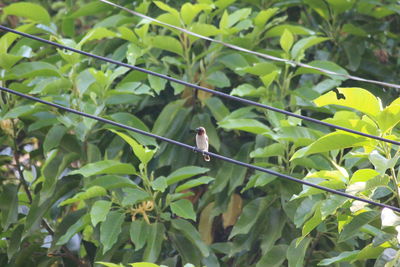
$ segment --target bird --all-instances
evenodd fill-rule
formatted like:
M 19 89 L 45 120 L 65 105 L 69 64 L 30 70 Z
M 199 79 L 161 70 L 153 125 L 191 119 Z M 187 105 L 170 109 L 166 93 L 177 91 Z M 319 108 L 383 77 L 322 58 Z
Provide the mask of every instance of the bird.
M 203 151 L 208 152 L 209 145 L 208 141 L 208 137 L 206 133 L 206 131 L 204 127 L 199 127 L 195 129 L 197 133 L 196 136 L 196 142 L 197 148 Z M 205 161 L 210 161 L 210 156 L 203 153 L 203 157 Z

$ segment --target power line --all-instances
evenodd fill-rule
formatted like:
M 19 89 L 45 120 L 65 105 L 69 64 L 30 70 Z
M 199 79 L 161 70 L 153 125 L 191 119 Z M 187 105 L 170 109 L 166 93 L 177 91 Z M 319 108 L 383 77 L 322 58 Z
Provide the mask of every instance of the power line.
M 125 67 L 158 77 L 196 89 L 233 100 L 252 105 L 283 114 L 301 119 L 307 121 L 344 131 L 369 138 L 393 144 L 396 145 L 400 145 L 400 142 L 369 134 L 347 128 L 329 123 L 321 121 L 320 120 L 305 116 L 270 106 L 253 101 L 231 95 L 204 87 L 184 81 L 162 74 L 132 65 L 118 61 L 105 57 L 93 54 L 73 48 L 60 44 L 32 35 L 25 33 L 0 25 L 0 29 L 10 32 L 32 39 L 58 47 L 67 50 L 104 61 L 121 66 Z
M 176 145 L 198 152 L 203 153 L 222 160 L 238 165 L 255 170 L 266 173 L 305 185 L 348 198 L 364 202 L 372 205 L 390 209 L 394 211 L 400 212 L 400 208 L 366 199 L 365 199 L 339 191 L 303 180 L 284 174 L 258 166 L 243 162 L 234 159 L 210 152 L 204 152 L 196 147 L 171 139 L 154 134 L 132 127 L 97 116 L 89 114 L 70 108 L 66 107 L 31 96 L 11 89 L 0 86 L 0 90 L 25 98 L 30 100 L 50 106 L 72 113 L 118 127 L 160 140 Z
M 253 51 L 236 45 L 231 44 L 195 33 L 180 27 L 166 23 L 145 15 L 122 6 L 105 0 L 100 0 L 100 1 L 113 6 L 121 9 L 127 12 L 140 17 L 177 30 L 196 37 L 209 41 L 220 44 L 226 47 L 239 51 L 251 54 L 270 60 L 282 62 L 289 64 L 293 66 L 297 66 L 315 70 L 322 72 L 326 74 L 335 75 L 343 77 L 347 79 L 355 80 L 363 82 L 371 83 L 394 88 L 400 89 L 400 85 L 396 84 L 367 79 L 347 74 L 340 73 L 309 65 L 304 63 L 298 62 L 291 60 L 281 58 L 258 52 Z

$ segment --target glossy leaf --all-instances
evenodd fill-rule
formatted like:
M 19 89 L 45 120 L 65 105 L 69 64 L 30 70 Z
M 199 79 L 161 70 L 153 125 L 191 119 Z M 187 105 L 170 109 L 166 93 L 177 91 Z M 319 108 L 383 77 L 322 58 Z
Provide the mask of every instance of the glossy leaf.
M 179 231 L 190 241 L 196 246 L 204 257 L 207 257 L 209 254 L 209 250 L 207 246 L 201 240 L 200 235 L 196 229 L 188 222 L 184 220 L 180 219 L 175 219 L 171 221 L 173 227 Z
M 171 203 L 170 205 L 171 207 L 171 211 L 178 216 L 186 219 L 190 219 L 194 221 L 196 220 L 196 215 L 194 211 L 192 203 L 188 200 L 186 199 L 182 199 Z
M 131 147 L 134 153 L 139 159 L 143 164 L 147 164 L 152 158 L 156 150 L 145 147 L 140 144 L 132 138 L 125 134 L 117 131 L 115 130 L 109 130 L 118 135 L 128 143 Z
M 75 174 L 80 174 L 86 177 L 103 174 L 136 174 L 136 171 L 132 165 L 124 163 L 120 163 L 119 161 L 109 160 L 103 160 L 105 161 L 101 161 L 93 163 L 88 164 L 77 170 L 71 172 L 70 175 Z
M 99 186 L 93 186 L 82 192 L 77 194 L 73 197 L 63 201 L 58 205 L 62 206 L 76 202 L 92 198 L 106 195 L 106 193 L 107 193 L 105 189 Z
M 108 214 L 112 204 L 110 201 L 103 200 L 99 200 L 95 202 L 91 208 L 90 215 L 91 221 L 94 228 L 99 222 L 104 222 L 106 218 L 107 214 Z
M 202 174 L 208 171 L 209 171 L 209 169 L 195 166 L 187 166 L 177 170 L 172 173 L 166 178 L 168 186 L 173 184 L 189 178 L 199 174 Z
M 183 56 L 183 49 L 180 42 L 176 39 L 172 37 L 168 36 L 154 36 L 156 37 L 152 37 L 151 42 L 152 46 L 156 48 L 162 49 L 167 51 L 172 52 L 178 55 Z
M 165 228 L 163 224 L 159 223 L 154 223 L 150 225 L 149 226 L 148 234 L 147 238 L 146 247 L 143 256 L 143 260 L 151 262 L 155 262 L 159 256 L 164 238 Z
M 106 189 L 125 188 L 138 188 L 138 185 L 137 185 L 131 180 L 127 177 L 120 176 L 114 175 L 106 175 L 98 177 L 87 184 L 87 187 L 95 186 L 99 186 L 102 187 Z
M 270 131 L 269 127 L 262 123 L 256 120 L 252 119 L 231 119 L 227 120 L 224 120 L 218 123 L 220 127 L 224 128 L 228 130 L 237 129 L 235 130 L 240 130 L 256 134 L 262 134 Z
M 343 242 L 353 237 L 358 234 L 359 234 L 360 228 L 367 224 L 376 219 L 376 218 L 379 214 L 379 212 L 375 211 L 368 211 L 360 214 L 354 217 L 349 224 L 346 224 L 343 229 L 339 236 L 338 242 Z
M 379 101 L 373 94 L 366 90 L 361 88 L 338 88 L 339 93 L 343 94 L 345 97 L 345 99 L 337 99 L 336 93 L 332 91 L 314 100 L 314 103 L 318 106 L 334 105 L 338 105 L 352 108 L 362 112 L 372 117 L 373 118 L 377 117 L 381 110 L 381 105 Z
M 327 152 L 336 149 L 342 149 L 350 147 L 354 147 L 368 145 L 372 145 L 370 140 L 364 137 L 345 132 L 333 132 L 322 137 L 308 146 L 303 148 L 299 150 L 293 155 L 291 160 L 313 154 Z
M 280 39 L 280 45 L 282 49 L 286 52 L 290 52 L 289 51 L 293 44 L 294 40 L 294 38 L 292 34 L 289 30 L 285 29 Z
M 209 176 L 202 176 L 202 177 L 191 180 L 183 184 L 178 186 L 175 190 L 175 192 L 180 192 L 197 186 L 205 184 L 209 184 L 211 182 L 215 179 Z
M 305 259 L 305 254 L 309 245 L 311 241 L 311 238 L 305 238 L 298 244 L 297 245 L 297 240 L 293 240 L 290 244 L 286 253 L 286 256 L 288 260 L 288 266 L 291 267 L 302 267 Z
M 108 213 L 108 214 L 105 221 L 101 223 L 100 230 L 100 240 L 103 246 L 103 254 L 109 250 L 117 241 L 119 235 L 121 231 L 122 224 L 124 220 L 125 214 L 122 213 L 118 211 L 112 211 Z
M 151 226 L 147 224 L 144 220 L 139 220 L 141 221 L 132 221 L 130 225 L 130 237 L 135 246 L 135 251 L 139 250 L 144 247 L 147 241 L 147 238 L 149 233 L 151 229 Z
M 5 15 L 13 15 L 18 16 L 25 17 L 33 21 L 46 24 L 49 24 L 51 21 L 49 14 L 43 7 L 37 4 L 28 2 L 20 2 L 16 3 L 13 3 L 3 8 L 3 11 Z

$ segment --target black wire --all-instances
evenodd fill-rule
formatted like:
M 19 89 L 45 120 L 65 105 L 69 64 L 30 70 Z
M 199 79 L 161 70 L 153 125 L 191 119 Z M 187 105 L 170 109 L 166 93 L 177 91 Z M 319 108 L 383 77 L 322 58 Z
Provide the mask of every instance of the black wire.
M 335 129 L 344 131 L 369 138 L 389 143 L 396 145 L 400 145 L 400 142 L 369 134 L 350 129 L 344 127 L 321 121 L 320 120 L 297 114 L 270 106 L 253 101 L 238 97 L 227 94 L 207 88 L 187 82 L 145 69 L 125 63 L 101 56 L 93 54 L 56 43 L 42 38 L 25 33 L 0 25 L 0 29 L 20 35 L 26 37 L 61 48 L 67 50 L 104 61 L 121 66 L 125 67 L 158 77 L 196 89 L 233 100 L 252 105 L 290 116 L 322 125 L 334 128 Z
M 279 177 L 322 190 L 328 192 L 338 195 L 367 203 L 372 205 L 379 206 L 384 208 L 388 208 L 395 211 L 400 212 L 400 208 L 376 202 L 371 200 L 365 199 L 332 189 L 299 179 L 271 170 L 240 161 L 217 154 L 210 152 L 205 152 L 201 150 L 196 147 L 154 134 L 132 127 L 119 123 L 100 117 L 92 115 L 70 108 L 66 107 L 53 103 L 28 95 L 22 93 L 11 89 L 0 86 L 0 90 L 37 102 L 47 105 L 72 113 L 85 117 L 93 119 L 104 123 L 109 124 L 131 131 L 154 138 L 198 152 L 203 153 L 222 160 L 238 165 L 248 168 L 271 174 L 275 176 Z

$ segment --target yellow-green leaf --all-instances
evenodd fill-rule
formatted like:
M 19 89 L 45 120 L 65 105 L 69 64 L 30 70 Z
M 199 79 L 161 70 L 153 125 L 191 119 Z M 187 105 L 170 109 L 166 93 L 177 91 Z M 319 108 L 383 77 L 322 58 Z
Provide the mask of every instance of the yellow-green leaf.
M 373 94 L 366 90 L 362 88 L 337 88 L 340 94 L 344 94 L 345 99 L 342 98 L 338 99 L 336 94 L 333 90 L 317 98 L 313 102 L 319 107 L 330 105 L 338 105 L 355 109 L 374 118 L 378 116 L 381 111 L 381 106 L 380 102 Z

